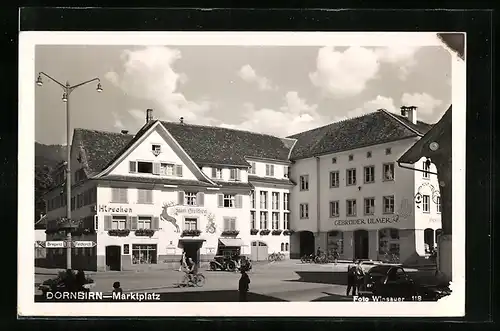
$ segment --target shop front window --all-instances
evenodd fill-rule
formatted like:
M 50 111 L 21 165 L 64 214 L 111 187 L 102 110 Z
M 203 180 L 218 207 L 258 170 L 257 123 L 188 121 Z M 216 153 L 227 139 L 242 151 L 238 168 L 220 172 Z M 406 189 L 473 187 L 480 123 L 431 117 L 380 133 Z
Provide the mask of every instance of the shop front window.
M 132 264 L 157 264 L 157 245 L 137 244 L 132 244 Z
M 400 256 L 400 244 L 399 239 L 400 237 L 399 230 L 394 228 L 388 228 L 379 230 L 379 260 L 387 262 L 399 262 Z
M 337 251 L 338 254 L 343 254 L 344 247 L 343 242 L 343 232 L 341 231 L 332 231 L 328 233 L 327 244 L 327 251 L 333 254 L 334 251 Z

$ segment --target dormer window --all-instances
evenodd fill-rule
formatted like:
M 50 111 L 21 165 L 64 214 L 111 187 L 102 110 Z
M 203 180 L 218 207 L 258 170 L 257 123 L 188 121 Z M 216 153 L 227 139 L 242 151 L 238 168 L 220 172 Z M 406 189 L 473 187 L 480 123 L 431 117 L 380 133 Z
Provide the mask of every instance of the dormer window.
M 240 181 L 241 179 L 241 170 L 239 169 L 230 169 L 230 180 L 235 181 Z
M 249 174 L 256 174 L 256 162 L 250 162 Z
M 183 177 L 183 165 L 178 165 L 167 163 L 152 162 L 142 161 L 129 161 L 129 173 L 149 174 L 165 176 L 172 176 Z
M 212 178 L 217 179 L 222 179 L 222 169 L 220 168 L 212 168 Z
M 270 164 L 266 164 L 266 176 L 270 177 L 274 177 L 274 165 Z

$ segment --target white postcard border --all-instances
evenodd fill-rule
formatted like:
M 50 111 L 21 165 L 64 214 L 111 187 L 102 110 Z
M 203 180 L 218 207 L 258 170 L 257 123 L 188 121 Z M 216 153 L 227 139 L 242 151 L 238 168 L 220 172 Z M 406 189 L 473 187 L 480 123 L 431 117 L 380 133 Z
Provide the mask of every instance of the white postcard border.
M 119 303 L 112 305 L 104 303 L 34 303 L 34 278 L 35 274 L 33 245 L 35 236 L 33 226 L 34 204 L 34 148 L 35 118 L 34 114 L 35 62 L 35 45 L 213 45 L 232 45 L 249 46 L 253 45 L 286 46 L 385 46 L 389 45 L 408 46 L 420 46 L 443 45 L 435 33 L 421 32 L 362 33 L 358 32 L 179 32 L 21 32 L 19 39 L 19 92 L 18 211 L 18 315 L 23 316 L 73 316 L 77 317 L 96 316 L 266 316 L 383 317 L 443 317 L 464 316 L 465 312 L 465 136 L 466 110 L 466 63 L 450 50 L 452 55 L 453 153 L 453 194 L 452 198 L 453 236 L 452 246 L 453 252 L 453 273 L 452 294 L 436 302 L 377 303 L 371 302 L 358 303 L 352 302 L 301 302 L 195 303 L 141 303 L 141 309 L 137 309 L 137 303 Z

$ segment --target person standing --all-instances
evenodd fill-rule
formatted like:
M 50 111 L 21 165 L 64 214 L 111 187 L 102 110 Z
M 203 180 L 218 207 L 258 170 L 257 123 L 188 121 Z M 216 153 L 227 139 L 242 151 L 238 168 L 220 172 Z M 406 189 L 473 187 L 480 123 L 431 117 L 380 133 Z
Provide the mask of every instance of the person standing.
M 356 295 L 356 267 L 354 266 L 348 266 L 347 277 L 347 289 L 346 294 L 348 297 L 352 288 L 352 294 L 353 296 Z
M 365 272 L 361 266 L 361 260 L 358 260 L 355 268 L 356 268 L 355 273 L 356 277 L 355 282 L 356 290 L 359 296 L 361 286 L 363 285 L 364 281 Z
M 246 269 L 242 269 L 241 272 L 241 276 L 239 282 L 239 286 L 238 290 L 239 292 L 239 301 L 242 302 L 246 302 L 247 300 L 247 294 L 249 290 L 249 288 L 250 280 L 248 275 L 245 270 Z
M 184 269 L 186 268 L 186 255 L 185 251 L 183 251 L 180 261 L 180 265 L 178 271 L 180 272 Z

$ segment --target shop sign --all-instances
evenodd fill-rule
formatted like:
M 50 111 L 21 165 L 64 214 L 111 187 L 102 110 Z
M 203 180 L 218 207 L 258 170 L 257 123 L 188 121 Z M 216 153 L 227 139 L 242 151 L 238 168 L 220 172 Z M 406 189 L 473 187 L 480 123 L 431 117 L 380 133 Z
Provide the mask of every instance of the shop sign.
M 343 220 L 335 220 L 334 223 L 335 226 L 340 226 L 359 225 L 363 225 L 384 224 L 389 224 L 398 223 L 399 221 L 399 216 L 392 216 L 394 217 L 390 217 L 368 218 L 351 219 Z
M 132 208 L 123 206 L 115 206 L 99 205 L 98 209 L 95 209 L 102 213 L 132 213 Z
M 182 207 L 178 206 L 180 207 L 175 207 L 175 213 L 177 214 L 181 214 L 200 215 L 205 215 L 207 214 L 207 210 L 206 208 L 198 207 Z

